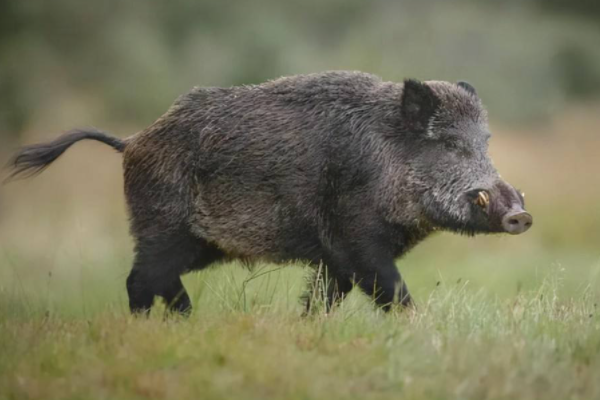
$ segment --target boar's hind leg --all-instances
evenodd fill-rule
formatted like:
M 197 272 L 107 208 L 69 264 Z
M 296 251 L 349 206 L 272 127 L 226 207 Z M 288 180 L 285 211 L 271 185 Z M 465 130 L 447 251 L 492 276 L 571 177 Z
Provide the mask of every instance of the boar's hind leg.
M 149 312 L 156 295 L 162 297 L 171 311 L 187 314 L 191 311 L 191 303 L 188 295 L 180 279 L 180 275 L 188 271 L 203 268 L 222 257 L 222 253 L 202 239 L 196 237 L 185 231 L 166 233 L 159 237 L 154 237 L 150 239 L 142 238 L 138 240 L 133 268 L 127 280 L 127 287 L 131 312 L 136 314 Z

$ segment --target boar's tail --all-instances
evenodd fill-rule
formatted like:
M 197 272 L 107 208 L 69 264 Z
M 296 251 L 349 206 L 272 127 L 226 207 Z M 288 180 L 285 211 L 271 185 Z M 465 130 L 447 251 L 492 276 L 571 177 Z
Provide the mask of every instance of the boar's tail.
M 119 152 L 123 152 L 125 148 L 126 142 L 120 139 L 110 136 L 105 133 L 95 129 L 77 129 L 64 134 L 53 141 L 26 146 L 20 149 L 9 161 L 6 167 L 12 170 L 5 182 L 15 178 L 24 178 L 34 176 L 42 172 L 74 143 L 84 139 L 91 139 L 99 141 L 112 147 Z

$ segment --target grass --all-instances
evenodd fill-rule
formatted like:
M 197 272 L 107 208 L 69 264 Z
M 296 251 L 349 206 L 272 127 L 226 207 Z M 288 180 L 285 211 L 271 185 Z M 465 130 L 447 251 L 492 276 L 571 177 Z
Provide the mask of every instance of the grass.
M 89 298 L 71 292 L 76 301 L 68 297 L 44 302 L 44 296 L 26 295 L 21 288 L 3 289 L 0 318 L 0 398 L 12 399 L 147 398 L 189 399 L 322 399 L 329 398 L 366 399 L 412 398 L 469 399 L 505 398 L 510 399 L 596 398 L 600 397 L 600 314 L 597 306 L 598 296 L 590 288 L 573 297 L 560 297 L 560 271 L 543 280 L 536 289 L 502 299 L 471 287 L 468 282 L 441 282 L 419 304 L 418 311 L 395 311 L 388 315 L 376 310 L 367 298 L 353 293 L 334 313 L 326 314 L 320 309 L 311 317 L 300 318 L 301 307 L 295 296 L 301 292 L 301 267 L 261 266 L 252 273 L 232 265 L 189 277 L 186 282 L 194 294 L 195 312 L 189 320 L 164 316 L 160 305 L 148 319 L 128 316 L 124 300 L 104 295 L 105 307 L 78 307 Z

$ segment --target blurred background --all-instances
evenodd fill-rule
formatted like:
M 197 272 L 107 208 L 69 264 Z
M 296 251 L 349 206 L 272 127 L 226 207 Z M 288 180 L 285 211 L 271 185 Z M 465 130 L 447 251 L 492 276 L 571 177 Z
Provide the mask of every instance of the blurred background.
M 525 192 L 527 207 L 534 217 L 534 226 L 526 235 L 468 238 L 442 233 L 424 243 L 398 263 L 417 299 L 424 299 L 438 282 L 470 281 L 469 288 L 504 297 L 537 287 L 546 276 L 556 276 L 565 295 L 575 296 L 587 290 L 598 291 L 600 273 L 600 2 L 590 0 L 416 1 L 305 0 L 236 2 L 232 1 L 148 1 L 2 0 L 0 6 L 0 160 L 2 164 L 19 145 L 50 139 L 73 127 L 97 126 L 124 138 L 144 128 L 165 112 L 175 98 L 194 86 L 227 86 L 260 82 L 281 76 L 335 69 L 363 70 L 397 82 L 406 77 L 449 81 L 466 80 L 475 86 L 489 110 L 492 130 L 491 155 L 504 178 Z M 88 306 L 102 308 L 108 303 L 126 307 L 124 283 L 133 256 L 122 189 L 121 157 L 105 146 L 94 142 L 77 144 L 40 177 L 0 187 L 0 299 L 17 302 L 38 297 L 50 307 L 83 298 Z M 207 280 L 219 278 L 217 270 L 186 278 L 186 284 L 199 291 Z M 291 278 L 305 274 L 300 268 L 290 267 Z M 244 270 L 231 266 L 232 274 L 246 274 Z

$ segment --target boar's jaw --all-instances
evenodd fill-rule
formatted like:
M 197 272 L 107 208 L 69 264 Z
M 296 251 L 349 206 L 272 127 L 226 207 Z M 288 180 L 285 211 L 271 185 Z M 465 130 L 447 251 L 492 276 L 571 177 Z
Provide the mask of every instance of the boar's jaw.
M 469 196 L 460 196 L 454 203 L 440 203 L 428 202 L 425 213 L 430 224 L 435 231 L 442 230 L 465 235 L 472 236 L 478 233 L 491 233 L 488 215 L 486 209 L 479 205 L 475 204 L 477 197 L 473 199 Z M 483 198 L 477 201 L 482 202 Z

